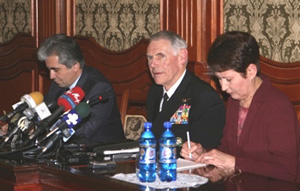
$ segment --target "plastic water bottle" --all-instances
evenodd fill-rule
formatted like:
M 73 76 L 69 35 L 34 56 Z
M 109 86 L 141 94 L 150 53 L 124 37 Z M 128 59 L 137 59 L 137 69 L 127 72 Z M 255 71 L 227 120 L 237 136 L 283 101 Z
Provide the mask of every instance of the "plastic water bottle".
M 169 122 L 164 122 L 164 126 L 165 130 L 162 134 L 159 143 L 160 144 L 159 149 L 159 177 L 161 181 L 165 181 L 169 182 L 171 181 L 175 181 L 177 176 L 176 167 L 177 169 L 176 156 L 176 138 L 172 131 L 170 130 L 173 123 Z
M 144 125 L 144 131 L 142 134 L 139 142 L 140 152 L 139 157 L 140 155 L 139 164 L 139 170 L 138 177 L 141 182 L 154 182 L 156 179 L 156 140 L 154 135 L 151 130 L 152 126 L 152 122 L 145 122 Z

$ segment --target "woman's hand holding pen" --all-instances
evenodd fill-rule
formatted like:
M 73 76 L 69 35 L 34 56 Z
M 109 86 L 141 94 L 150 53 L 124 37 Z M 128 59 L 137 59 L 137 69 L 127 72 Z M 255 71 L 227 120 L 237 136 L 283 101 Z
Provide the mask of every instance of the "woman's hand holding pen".
M 190 148 L 189 150 L 188 142 L 185 142 L 182 146 L 181 153 L 180 153 L 182 157 L 188 160 L 191 160 L 197 162 L 204 163 L 208 165 L 213 165 L 218 167 L 227 169 L 231 169 L 235 167 L 235 157 L 231 155 L 222 152 L 216 149 L 212 149 L 211 151 L 207 152 L 206 151 L 202 146 L 202 145 L 198 143 L 190 142 Z M 190 153 L 192 154 L 192 158 L 190 159 Z
M 205 163 L 205 164 L 209 165 L 213 165 L 220 168 L 230 170 L 234 169 L 235 165 L 235 157 L 231 155 L 224 153 L 216 149 L 212 149 L 211 151 L 201 154 L 201 156 L 196 159 L 195 162 Z
M 205 150 L 202 146 L 202 145 L 198 143 L 190 142 L 190 150 L 187 142 L 185 142 L 182 146 L 181 153 L 180 153 L 182 157 L 188 160 L 190 160 L 194 161 L 199 158 L 201 154 L 205 152 Z M 192 156 L 191 160 L 190 158 L 190 152 Z

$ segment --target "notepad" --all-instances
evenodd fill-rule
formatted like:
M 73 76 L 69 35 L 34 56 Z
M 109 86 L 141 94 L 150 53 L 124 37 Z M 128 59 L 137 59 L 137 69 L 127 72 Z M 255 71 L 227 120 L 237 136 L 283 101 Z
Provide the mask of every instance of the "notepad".
M 202 163 L 197 163 L 192 161 L 180 158 L 178 158 L 177 161 L 177 171 L 181 171 L 197 168 L 204 167 L 207 165 Z

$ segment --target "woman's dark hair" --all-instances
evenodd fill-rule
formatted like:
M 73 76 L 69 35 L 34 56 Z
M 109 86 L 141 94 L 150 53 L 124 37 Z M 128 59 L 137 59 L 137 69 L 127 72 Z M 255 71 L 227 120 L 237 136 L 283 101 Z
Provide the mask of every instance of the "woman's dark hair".
M 255 64 L 257 68 L 257 76 L 259 76 L 259 47 L 255 38 L 251 35 L 249 33 L 237 31 L 230 31 L 232 32 L 227 32 L 219 36 L 213 43 L 209 50 L 207 58 L 209 69 L 212 73 L 218 72 L 222 72 L 231 69 L 242 74 L 246 77 L 246 71 L 247 67 L 251 64 Z

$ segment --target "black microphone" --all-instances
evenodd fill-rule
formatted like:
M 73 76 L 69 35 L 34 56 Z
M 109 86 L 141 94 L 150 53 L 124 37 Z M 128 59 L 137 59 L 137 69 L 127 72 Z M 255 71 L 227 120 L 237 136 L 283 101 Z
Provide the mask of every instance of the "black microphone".
M 26 115 L 22 114 L 20 114 L 17 120 L 13 123 L 11 123 L 12 127 L 13 127 L 12 131 L 9 132 L 7 136 L 6 136 L 1 144 L 1 147 L 5 145 L 13 136 L 14 135 L 20 131 L 20 130 L 24 131 L 27 130 L 30 125 L 30 121 L 27 119 Z
M 57 131 L 51 139 L 47 142 L 43 148 L 41 153 L 39 154 L 37 158 L 38 158 L 44 153 L 49 150 L 52 146 L 61 136 L 62 135 L 67 138 L 70 138 L 73 134 L 75 132 L 73 128 L 74 127 L 79 124 L 82 120 L 84 118 L 88 116 L 90 112 L 90 106 L 87 104 L 83 102 L 74 107 L 76 108 L 71 110 L 70 111 L 62 116 L 62 122 L 52 131 Z M 48 133 L 51 134 L 49 133 L 53 134 L 53 132 Z M 70 135 L 70 132 L 74 132 L 72 133 Z
M 99 103 L 107 103 L 105 102 L 109 101 L 109 92 L 104 92 L 100 94 L 100 96 L 93 98 L 89 100 L 87 100 L 87 103 L 91 106 L 93 106 Z
M 61 134 L 57 133 L 56 134 L 55 133 L 53 137 L 51 137 L 51 138 L 46 144 L 43 148 L 42 150 L 37 157 L 38 158 L 40 158 L 47 150 L 51 148 L 54 143 L 60 138 Z

